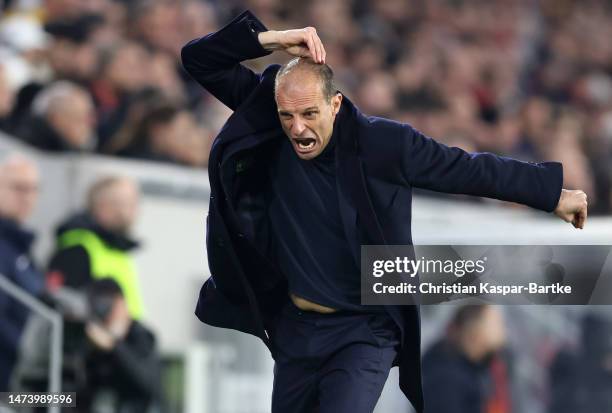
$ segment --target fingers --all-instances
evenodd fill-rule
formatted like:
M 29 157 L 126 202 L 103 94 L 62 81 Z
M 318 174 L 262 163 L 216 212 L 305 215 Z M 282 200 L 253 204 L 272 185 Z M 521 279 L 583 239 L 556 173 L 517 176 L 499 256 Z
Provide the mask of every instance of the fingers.
M 318 56 L 319 58 L 318 63 L 322 64 L 325 63 L 325 50 L 322 42 L 317 33 L 316 34 L 316 29 L 313 28 L 313 36 L 315 39 L 315 43 L 317 46 L 318 52 Z
M 317 51 L 317 58 L 316 62 L 319 63 L 323 63 L 323 58 L 322 43 L 315 31 L 312 36 L 313 36 L 313 40 Z
M 578 228 L 583 229 L 587 219 L 587 208 L 585 205 L 578 213 Z
M 317 53 L 314 41 L 314 39 L 309 30 L 307 30 L 305 37 L 305 41 L 311 58 L 316 62 L 317 62 Z
M 577 211 L 574 215 L 574 219 L 572 222 L 575 228 L 583 229 L 587 219 L 588 212 L 588 208 L 587 197 L 585 193 L 581 191 L 579 194 L 581 198 Z
M 325 51 L 322 42 L 317 34 L 315 27 L 306 27 L 306 43 L 310 52 L 312 59 L 317 63 L 325 63 Z
M 578 212 L 579 224 L 579 229 L 583 229 L 586 222 L 587 217 L 588 209 L 587 195 L 583 192 L 580 194 L 582 199 L 581 202 L 580 208 Z
M 294 56 L 309 57 L 316 63 L 322 64 L 325 63 L 326 56 L 326 52 L 322 42 L 317 33 L 315 27 L 307 27 L 302 29 L 297 29 L 280 32 L 282 40 L 280 42 L 284 50 L 288 53 Z
M 579 229 L 583 229 L 586 219 L 586 215 L 582 213 L 578 212 L 580 213 L 577 213 L 572 221 L 572 225 L 576 228 Z

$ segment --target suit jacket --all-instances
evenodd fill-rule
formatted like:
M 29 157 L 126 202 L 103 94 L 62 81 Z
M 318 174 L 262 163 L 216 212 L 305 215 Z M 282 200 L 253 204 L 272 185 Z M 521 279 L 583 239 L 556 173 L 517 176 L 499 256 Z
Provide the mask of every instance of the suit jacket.
M 214 141 L 210 154 L 209 173 L 211 192 L 207 228 L 207 249 L 211 276 L 202 286 L 196 310 L 199 319 L 209 325 L 234 329 L 256 335 L 272 350 L 271 335 L 275 317 L 288 296 L 286 280 L 257 248 L 252 236 L 266 230 L 266 199 L 264 194 L 266 161 L 281 139 L 287 139 L 281 128 L 274 97 L 274 79 L 280 65 L 271 65 L 258 75 L 239 62 L 270 54 L 258 42 L 257 33 L 268 29 L 247 10 L 220 30 L 190 42 L 182 50 L 182 62 L 188 73 L 213 95 L 234 111 Z M 439 144 L 408 125 L 385 119 L 363 115 L 346 97 L 335 124 L 339 130 L 335 156 L 339 207 L 348 242 L 358 265 L 360 261 L 360 244 L 411 244 L 411 210 L 412 186 L 444 192 L 477 195 L 521 203 L 547 211 L 555 210 L 562 186 L 562 168 L 560 163 L 526 163 L 485 153 L 473 154 Z M 417 306 L 395 307 L 390 313 L 403 327 L 404 332 L 398 361 L 400 369 L 400 386 L 417 411 L 423 411 L 420 363 L 420 324 Z
M 34 238 L 34 234 L 26 230 L 13 220 L 0 218 L 0 275 L 7 278 L 10 282 L 34 295 L 39 295 L 43 288 L 43 276 L 33 264 L 31 260 L 30 251 Z M 9 379 L 16 361 L 20 339 L 30 313 L 29 309 L 4 291 L 0 289 L 0 391 L 8 391 Z

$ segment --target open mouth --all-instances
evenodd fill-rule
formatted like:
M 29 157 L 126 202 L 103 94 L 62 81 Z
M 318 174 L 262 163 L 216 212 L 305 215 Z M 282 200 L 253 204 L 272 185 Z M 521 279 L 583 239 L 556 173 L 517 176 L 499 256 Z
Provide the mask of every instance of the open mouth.
M 293 140 L 299 152 L 307 152 L 311 150 L 315 147 L 316 141 L 314 138 L 294 138 Z

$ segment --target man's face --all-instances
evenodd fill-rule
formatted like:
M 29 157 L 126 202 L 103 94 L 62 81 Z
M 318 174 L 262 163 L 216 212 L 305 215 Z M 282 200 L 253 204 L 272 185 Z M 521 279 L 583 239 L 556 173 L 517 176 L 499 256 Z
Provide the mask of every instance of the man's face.
M 319 155 L 328 144 L 332 134 L 335 117 L 340 108 L 342 95 L 337 94 L 330 99 L 325 98 L 320 81 L 315 74 L 302 71 L 296 71 L 285 76 L 279 81 L 276 93 L 276 99 L 280 121 L 284 132 L 289 138 L 296 153 L 301 159 L 308 160 L 312 159 Z
M 123 180 L 106 189 L 99 199 L 94 209 L 93 214 L 100 225 L 107 230 L 117 233 L 124 234 L 128 233 L 135 222 L 139 211 L 139 191 L 135 183 L 130 180 Z
M 94 137 L 95 117 L 93 103 L 89 95 L 83 92 L 76 92 L 62 100 L 62 107 L 57 108 L 50 113 L 49 117 L 49 121 L 70 147 L 80 149 L 87 148 Z
M 0 169 L 0 210 L 0 214 L 4 217 L 23 223 L 27 220 L 33 211 L 38 196 L 39 180 L 39 176 L 36 167 L 27 161 L 15 161 L 10 162 Z
M 494 306 L 489 306 L 483 314 L 478 326 L 479 328 L 476 336 L 481 340 L 483 344 L 489 351 L 494 352 L 503 347 L 506 341 L 506 332 L 503 314 L 500 309 Z

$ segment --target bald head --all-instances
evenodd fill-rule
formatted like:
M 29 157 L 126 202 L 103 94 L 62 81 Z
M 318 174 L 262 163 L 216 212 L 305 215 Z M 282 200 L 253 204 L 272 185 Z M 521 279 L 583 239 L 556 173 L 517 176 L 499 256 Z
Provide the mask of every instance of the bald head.
M 135 221 L 138 212 L 139 198 L 139 190 L 136 182 L 130 178 L 124 177 L 105 177 L 95 182 L 89 191 L 88 204 L 90 212 L 98 224 L 109 231 L 122 234 L 128 232 Z
M 304 80 L 315 81 L 319 84 L 323 97 L 329 99 L 336 94 L 337 90 L 334 83 L 332 68 L 325 64 L 321 64 L 315 63 L 311 58 L 301 57 L 293 59 L 281 67 L 277 73 L 275 80 L 275 92 L 281 87 L 293 84 L 303 82 Z
M 39 177 L 38 170 L 34 162 L 20 155 L 9 155 L 0 165 L 0 216 L 6 219 L 14 220 L 22 224 L 29 218 L 34 209 L 38 195 L 39 181 Z

